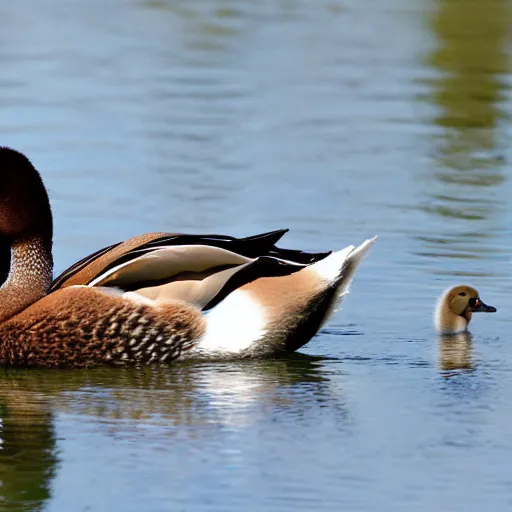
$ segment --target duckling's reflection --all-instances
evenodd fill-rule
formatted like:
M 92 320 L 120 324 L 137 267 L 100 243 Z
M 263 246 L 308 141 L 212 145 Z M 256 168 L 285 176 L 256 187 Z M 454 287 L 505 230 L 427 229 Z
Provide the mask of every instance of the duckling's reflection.
M 465 370 L 469 371 L 473 370 L 472 349 L 473 351 L 472 335 L 468 332 L 456 334 L 439 336 L 439 364 L 441 371 L 446 372 L 443 376 L 448 377 L 458 374 L 457 370 Z

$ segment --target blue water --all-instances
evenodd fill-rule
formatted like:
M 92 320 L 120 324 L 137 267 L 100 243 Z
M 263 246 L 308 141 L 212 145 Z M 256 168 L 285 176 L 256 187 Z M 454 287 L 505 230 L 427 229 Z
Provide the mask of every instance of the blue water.
M 154 511 L 437 510 L 510 510 L 512 495 L 510 422 L 512 407 L 512 350 L 508 334 L 511 312 L 512 187 L 510 182 L 512 93 L 510 3 L 503 0 L 294 0 L 178 0 L 28 1 L 0 4 L 0 142 L 25 152 L 41 172 L 49 190 L 55 219 L 55 257 L 57 273 L 90 251 L 145 231 L 217 232 L 241 236 L 288 226 L 286 246 L 311 250 L 338 249 L 379 233 L 379 241 L 361 266 L 342 310 L 298 355 L 284 360 L 177 366 L 167 369 L 42 372 L 6 371 L 0 377 L 0 511 Z M 448 344 L 432 332 L 434 301 L 446 286 L 460 282 L 472 284 L 499 313 L 474 317 L 471 342 Z

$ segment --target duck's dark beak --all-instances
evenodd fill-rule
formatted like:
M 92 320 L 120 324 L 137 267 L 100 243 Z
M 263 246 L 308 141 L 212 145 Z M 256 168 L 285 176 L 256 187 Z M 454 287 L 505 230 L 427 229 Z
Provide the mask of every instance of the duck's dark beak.
M 490 313 L 498 311 L 495 307 L 487 305 L 479 298 L 475 299 L 475 304 L 471 307 L 471 311 L 474 312 L 485 312 Z

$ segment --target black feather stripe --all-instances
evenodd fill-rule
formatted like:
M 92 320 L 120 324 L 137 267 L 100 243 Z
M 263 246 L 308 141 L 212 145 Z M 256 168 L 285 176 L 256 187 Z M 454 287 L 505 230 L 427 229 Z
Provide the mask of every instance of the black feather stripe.
M 56 278 L 52 283 L 49 289 L 49 293 L 50 293 L 60 288 L 61 286 L 67 279 L 81 270 L 86 266 L 94 261 L 103 255 L 121 244 L 122 242 L 117 243 L 101 249 L 91 254 L 80 260 L 67 269 Z
M 264 257 L 268 257 L 279 260 L 287 260 L 300 265 L 309 265 L 326 257 L 331 252 L 317 253 L 308 253 L 304 251 L 278 248 L 274 245 L 288 230 L 282 229 L 266 233 L 240 238 L 224 235 L 209 234 L 205 235 L 185 234 L 162 236 L 141 245 L 134 249 L 127 252 L 100 270 L 91 278 L 90 283 L 101 274 L 105 273 L 112 269 L 153 251 L 158 247 L 170 247 L 182 245 L 204 245 L 224 249 L 248 258 L 254 259 Z M 50 288 L 50 292 L 57 290 L 65 281 L 101 256 L 121 244 L 117 243 L 99 250 L 76 263 L 55 279 Z
M 231 293 L 235 290 L 259 278 L 284 276 L 291 275 L 305 267 L 299 264 L 292 264 L 270 257 L 264 256 L 247 265 L 228 279 L 224 285 L 215 296 L 203 309 L 205 311 L 214 307 L 227 297 Z

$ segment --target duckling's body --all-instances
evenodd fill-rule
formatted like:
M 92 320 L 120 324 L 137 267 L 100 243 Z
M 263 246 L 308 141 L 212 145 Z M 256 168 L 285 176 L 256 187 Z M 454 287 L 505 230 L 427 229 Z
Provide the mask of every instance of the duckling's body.
M 347 290 L 356 268 L 374 240 L 368 240 L 357 248 L 351 246 L 336 253 L 307 253 L 277 248 L 274 244 L 286 231 L 279 231 L 242 239 L 213 235 L 181 235 L 161 233 L 147 234 L 101 250 L 85 258 L 63 273 L 50 287 L 52 263 L 51 252 L 51 213 L 45 189 L 37 172 L 23 155 L 7 148 L 0 148 L 0 233 L 12 246 L 6 282 L 0 288 L 0 364 L 22 366 L 59 367 L 84 367 L 102 364 L 166 364 L 176 360 L 199 358 L 207 359 L 272 356 L 301 347 L 317 332 Z M 17 183 L 20 168 L 24 186 Z M 0 263 L 5 266 L 7 259 L 0 257 Z
M 437 332 L 442 335 L 448 335 L 466 332 L 474 312 L 495 312 L 496 308 L 487 305 L 480 299 L 478 291 L 476 289 L 466 285 L 459 285 L 450 288 L 445 291 L 438 300 L 435 312 L 434 321 Z

